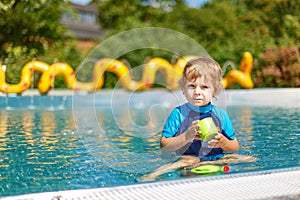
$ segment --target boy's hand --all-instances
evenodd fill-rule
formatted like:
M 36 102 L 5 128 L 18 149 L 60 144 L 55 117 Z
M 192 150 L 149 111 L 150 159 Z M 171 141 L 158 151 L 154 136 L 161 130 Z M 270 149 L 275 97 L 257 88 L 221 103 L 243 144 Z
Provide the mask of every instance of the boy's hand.
M 186 140 L 191 141 L 195 140 L 193 139 L 199 140 L 200 138 L 199 134 L 200 135 L 201 134 L 199 123 L 198 125 L 199 120 L 194 120 L 196 121 L 193 121 L 191 125 L 188 129 L 186 133 Z
M 222 150 L 227 143 L 228 143 L 228 139 L 223 135 L 219 133 L 219 134 L 214 137 L 213 139 L 208 142 L 209 148 L 222 148 Z

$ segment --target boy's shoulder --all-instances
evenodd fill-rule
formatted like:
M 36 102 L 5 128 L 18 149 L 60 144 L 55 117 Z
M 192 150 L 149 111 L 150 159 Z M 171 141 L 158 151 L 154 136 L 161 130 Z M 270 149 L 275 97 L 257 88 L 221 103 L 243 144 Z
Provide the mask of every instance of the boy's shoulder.
M 174 108 L 172 112 L 173 112 L 174 115 L 175 113 L 181 115 L 181 116 L 185 116 L 189 113 L 190 109 L 187 105 L 187 103 L 181 105 L 179 105 Z
M 226 115 L 227 113 L 227 111 L 220 107 L 213 105 L 212 106 L 212 112 L 213 112 L 218 115 Z

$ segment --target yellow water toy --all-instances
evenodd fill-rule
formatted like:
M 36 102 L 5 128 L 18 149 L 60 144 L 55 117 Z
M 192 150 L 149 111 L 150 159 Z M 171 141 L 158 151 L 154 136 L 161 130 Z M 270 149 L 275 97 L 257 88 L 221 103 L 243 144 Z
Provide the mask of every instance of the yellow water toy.
M 233 168 L 228 166 L 229 165 L 226 165 L 221 167 L 216 165 L 205 165 L 201 166 L 194 168 L 191 169 L 191 172 L 198 174 L 204 174 L 215 173 L 221 171 L 227 173 L 229 173 L 233 172 Z
M 178 89 L 178 81 L 188 60 L 196 57 L 191 55 L 179 58 L 174 65 L 162 58 L 153 58 L 146 62 L 143 69 L 143 74 L 140 81 L 133 80 L 130 73 L 130 69 L 124 62 L 110 58 L 104 58 L 100 59 L 95 63 L 92 74 L 92 82 L 83 82 L 76 80 L 75 72 L 71 66 L 65 63 L 58 62 L 51 65 L 40 61 L 32 61 L 27 63 L 22 69 L 20 82 L 16 84 L 10 84 L 6 82 L 6 78 L 5 69 L 0 65 L 0 91 L 7 94 L 11 93 L 20 94 L 30 87 L 31 83 L 32 74 L 37 71 L 42 73 L 38 83 L 38 89 L 41 94 L 47 94 L 49 90 L 53 87 L 55 76 L 59 75 L 63 75 L 65 83 L 67 87 L 76 91 L 81 91 L 94 92 L 102 88 L 104 81 L 104 75 L 105 71 L 111 72 L 116 74 L 122 87 L 128 90 L 134 91 L 138 90 L 138 91 L 147 89 L 151 87 L 155 80 L 157 71 L 160 71 L 164 75 L 167 88 L 171 90 Z M 225 88 L 229 87 L 236 82 L 245 88 L 253 88 L 253 83 L 251 79 L 252 59 L 253 59 L 251 53 L 245 52 L 241 63 L 240 70 L 232 70 L 224 77 L 223 82 Z
M 21 78 L 19 83 L 17 84 L 10 84 L 6 83 L 6 80 L 5 71 L 4 71 L 2 66 L 0 64 L 0 90 L 5 93 L 14 93 L 19 94 L 23 92 L 29 88 L 31 84 L 32 73 L 35 71 L 38 71 L 44 74 L 45 73 L 49 70 L 49 65 L 46 63 L 38 61 L 34 61 L 27 63 L 22 69 L 21 74 Z
M 222 83 L 223 81 L 224 88 L 230 88 L 234 83 L 238 83 L 241 87 L 248 89 L 250 89 L 254 87 L 254 84 L 251 77 L 251 72 L 253 64 L 253 58 L 251 53 L 249 52 L 244 52 L 243 57 L 240 63 L 240 70 L 234 69 L 229 71 L 227 75 L 223 78 Z

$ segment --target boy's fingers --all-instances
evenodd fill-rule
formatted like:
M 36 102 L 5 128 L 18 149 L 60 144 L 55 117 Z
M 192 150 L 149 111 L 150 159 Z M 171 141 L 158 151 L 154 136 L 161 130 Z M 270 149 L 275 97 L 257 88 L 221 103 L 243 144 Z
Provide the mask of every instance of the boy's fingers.
M 196 120 L 192 122 L 192 125 L 198 125 L 199 120 Z

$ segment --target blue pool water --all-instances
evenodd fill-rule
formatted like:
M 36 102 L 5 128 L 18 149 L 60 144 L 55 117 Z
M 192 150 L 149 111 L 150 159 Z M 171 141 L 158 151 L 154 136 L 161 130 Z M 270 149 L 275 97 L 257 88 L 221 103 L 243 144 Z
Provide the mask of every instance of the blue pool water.
M 34 96 L 0 97 L 0 196 L 6 196 L 51 191 L 107 187 L 132 184 L 137 184 L 136 179 L 164 164 L 173 161 L 167 155 L 161 154 L 159 149 L 160 129 L 171 108 L 181 100 L 174 98 L 172 94 L 167 97 L 162 94 L 151 95 L 142 93 L 135 95 L 124 93 L 117 95 L 111 100 L 111 92 L 95 95 L 63 96 Z M 234 125 L 241 147 L 238 153 L 244 155 L 251 155 L 259 158 L 255 163 L 234 164 L 235 173 L 247 172 L 299 166 L 300 122 L 300 106 L 270 106 L 228 105 L 227 109 Z M 188 176 L 182 169 L 159 177 L 157 181 L 184 178 Z

